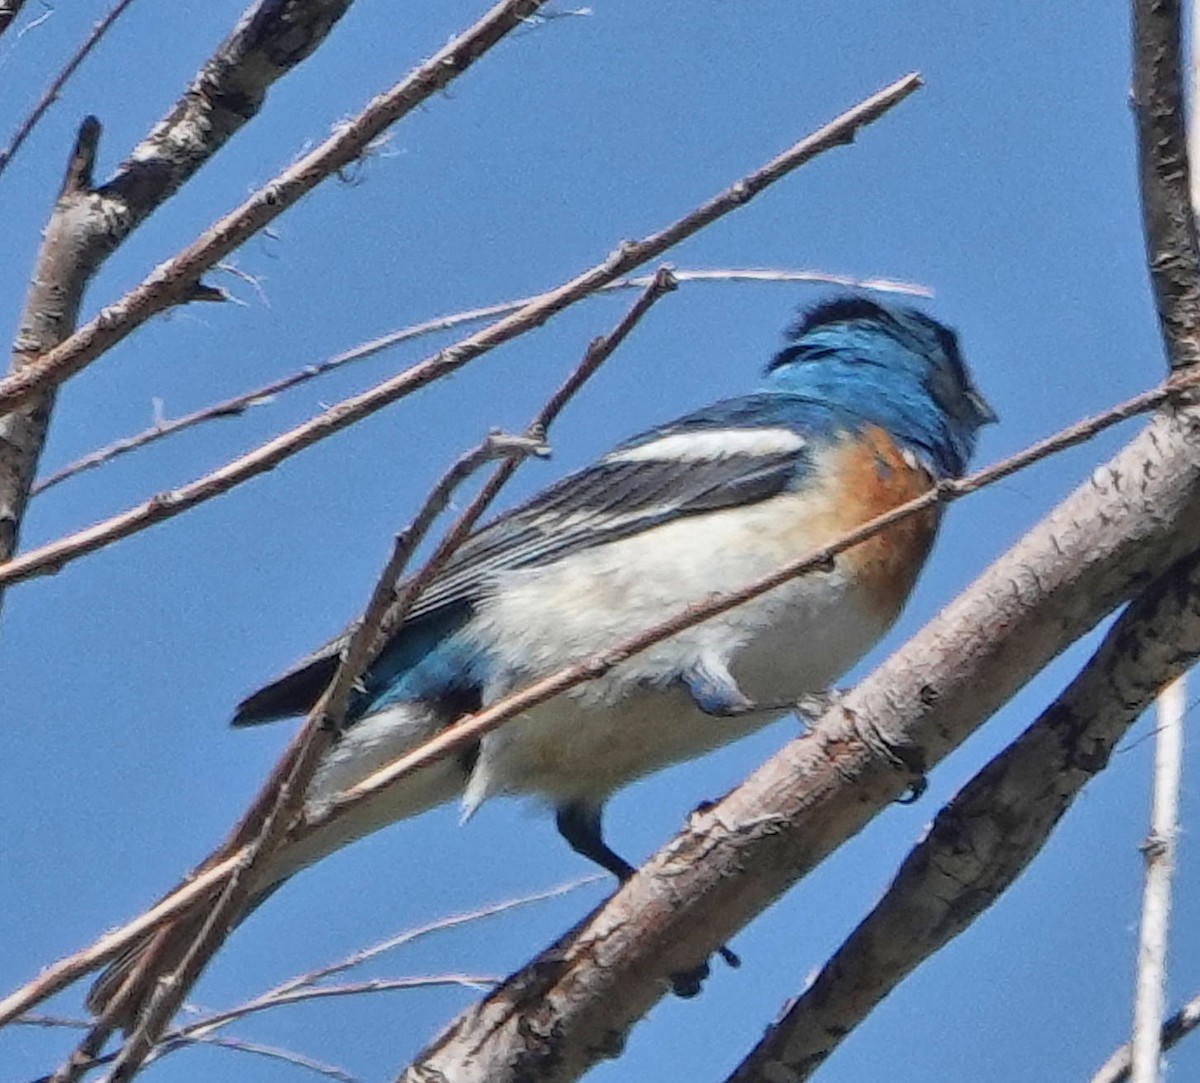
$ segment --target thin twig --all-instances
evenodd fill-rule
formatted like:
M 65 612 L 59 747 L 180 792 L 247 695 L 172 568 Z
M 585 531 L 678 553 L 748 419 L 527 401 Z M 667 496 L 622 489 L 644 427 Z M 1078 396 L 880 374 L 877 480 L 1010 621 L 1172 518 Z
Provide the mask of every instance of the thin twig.
M 459 484 L 478 468 L 498 456 L 526 455 L 537 446 L 529 440 L 493 436 L 455 463 L 430 494 L 414 521 L 398 536 L 390 558 L 376 584 L 363 616 L 352 632 L 332 681 L 308 716 L 305 726 L 287 751 L 235 833 L 236 840 L 251 837 L 240 860 L 207 913 L 204 924 L 169 975 L 155 973 L 158 961 L 152 952 L 134 971 L 96 1025 L 99 1031 L 107 1018 L 121 1012 L 130 998 L 139 995 L 147 977 L 155 980 L 153 993 L 106 1078 L 111 1083 L 125 1083 L 135 1075 L 205 965 L 228 935 L 252 890 L 252 875 L 274 852 L 290 826 L 321 760 L 341 726 L 353 687 L 369 663 L 378 634 L 394 596 L 394 583 Z
M 1200 1025 L 1200 996 L 1196 996 L 1164 1023 L 1161 1033 L 1161 1046 L 1164 1051 L 1171 1048 Z M 1127 1043 L 1117 1049 L 1093 1077 L 1089 1083 L 1128 1083 L 1130 1078 L 1131 1056 L 1131 1045 Z
M 177 1044 L 170 1049 L 160 1049 L 152 1059 L 157 1059 L 178 1048 L 199 1044 L 263 1056 L 306 1069 L 341 1083 L 362 1083 L 359 1079 L 339 1067 L 322 1062 L 293 1051 L 265 1045 L 226 1035 L 174 1036 Z M 93 1024 L 91 1020 L 29 1014 L 14 1021 L 19 1025 L 56 1029 L 66 1028 L 80 1030 L 89 1029 Z M 117 1056 L 116 1052 L 97 1056 L 82 1067 L 85 1072 L 112 1063 Z
M 504 0 L 389 90 L 373 99 L 357 116 L 338 128 L 329 138 L 261 188 L 239 207 L 216 222 L 189 246 L 157 268 L 123 298 L 101 310 L 96 317 L 46 354 L 35 365 L 0 382 L 0 413 L 9 410 L 32 395 L 64 381 L 158 313 L 180 302 L 202 275 L 332 174 L 355 161 L 384 130 L 448 85 L 541 6 L 543 0 Z
M 1132 1044 L 1132 1083 L 1156 1083 L 1160 1076 L 1160 1035 L 1165 1012 L 1167 940 L 1178 824 L 1178 801 L 1182 761 L 1184 716 L 1186 709 L 1186 678 L 1182 676 L 1163 689 L 1158 702 L 1158 723 L 1155 750 L 1153 803 L 1150 834 L 1142 845 L 1146 866 L 1142 916 L 1139 938 Z
M 31 494 L 37 495 L 72 477 L 153 442 L 209 421 L 240 416 L 252 407 L 269 402 L 275 396 L 350 363 L 360 361 L 407 341 L 464 324 L 513 313 L 536 298 L 526 297 L 431 319 L 375 338 L 257 388 L 168 421 L 158 416 L 150 427 L 87 454 L 35 482 Z M 778 269 L 718 269 L 673 271 L 677 282 L 797 282 L 830 284 L 850 288 L 928 297 L 932 292 L 916 284 L 883 278 L 858 279 L 820 272 Z M 648 287 L 653 275 L 619 279 L 599 288 L 597 293 Z
M 366 392 L 343 401 L 327 411 L 198 480 L 155 498 L 76 534 L 0 564 L 0 584 L 7 584 L 59 569 L 72 560 L 174 516 L 271 469 L 303 449 L 339 431 L 519 335 L 541 325 L 553 315 L 659 255 L 712 222 L 744 204 L 774 182 L 826 150 L 850 141 L 861 127 L 873 122 L 921 86 L 919 77 L 912 74 L 873 95 L 660 232 L 636 242 L 625 243 L 601 263 L 563 285 Z M 86 338 L 86 327 L 69 341 Z M 0 411 L 6 406 L 0 393 Z
M 478 991 L 490 989 L 503 980 L 502 976 L 449 974 L 389 979 L 369 979 L 335 985 L 307 986 L 281 992 L 220 1012 L 215 1012 L 194 1023 L 173 1032 L 164 1033 L 159 1044 L 163 1046 L 195 1040 L 195 1031 L 207 1031 L 244 1017 L 274 1008 L 316 999 L 352 996 L 372 993 L 423 988 L 464 987 Z M 169 1049 L 156 1055 L 155 1059 L 170 1051 Z
M 302 992 L 323 979 L 356 967 L 380 955 L 430 935 L 503 914 L 514 909 L 560 896 L 603 879 L 597 874 L 458 914 L 446 916 L 387 938 L 336 962 L 292 978 L 257 996 L 232 1008 L 208 1014 L 186 1025 L 164 1033 L 147 1059 L 149 1063 L 190 1044 L 208 1041 L 217 1030 L 248 1015 L 312 997 Z M 496 983 L 494 977 L 442 975 L 437 976 L 353 983 L 324 988 L 316 995 L 345 995 L 444 985 L 480 988 Z M 20 1025 L 90 1029 L 94 1022 L 27 1013 L 13 1021 Z M 89 1070 L 112 1063 L 118 1054 L 98 1055 L 81 1067 Z
M 210 1039 L 200 1039 L 200 1041 L 233 1051 L 247 1053 L 279 1061 L 308 1070 L 341 1083 L 363 1083 L 360 1078 L 338 1067 L 293 1051 L 252 1041 L 226 1036 L 215 1036 Z
M 281 999 L 299 990 L 315 986 L 319 981 L 354 968 L 381 955 L 433 934 L 502 914 L 514 909 L 560 896 L 603 879 L 599 874 L 579 879 L 541 891 L 479 908 L 469 912 L 439 918 L 425 925 L 396 934 L 324 967 L 296 976 L 241 1004 L 225 1011 L 209 1015 L 163 1037 L 164 1043 L 179 1035 L 191 1037 L 209 1032 L 249 1013 L 264 1010 L 285 1002 Z
M 131 4 L 133 0 L 119 0 L 105 16 L 96 23 L 89 34 L 51 82 L 41 98 L 22 122 L 7 146 L 0 150 L 0 175 L 4 171 L 24 142 L 57 98 L 66 83 L 87 56 L 96 46 L 119 17 Z M 3 7 L 0 7 L 0 32 L 4 30 L 5 20 Z
M 813 566 L 822 565 L 844 549 L 866 540 L 902 519 L 929 508 L 941 500 L 949 500 L 984 487 L 1052 454 L 1091 439 L 1111 426 L 1164 403 L 1194 382 L 1177 375 L 1164 385 L 1130 399 L 1104 413 L 1079 422 L 1013 456 L 941 488 L 874 519 L 842 538 L 767 578 L 757 581 L 750 589 L 760 594 Z M 189 881 L 129 924 L 106 935 L 90 947 L 56 963 L 0 1003 L 0 1027 L 119 954 L 149 931 L 185 912 L 210 893 L 236 865 L 241 856 L 240 851 L 193 875 Z M 606 652 L 570 669 L 559 671 L 534 687 L 546 698 L 555 693 L 543 691 L 548 680 L 569 688 L 599 674 L 610 655 Z M 486 715 L 494 726 L 501 709 L 506 718 L 528 708 L 530 688 L 504 698 L 487 711 L 460 721 L 454 731 L 460 733 Z M 739 603 L 726 596 L 691 607 L 684 618 L 695 625 Z M 649 630 L 644 647 L 677 633 L 685 624 L 677 616 Z M 437 744 L 432 759 L 449 754 L 437 738 L 416 752 Z M 378 774 L 370 779 L 373 789 L 382 785 Z M 405 771 L 416 768 L 399 760 Z M 633 649 L 627 640 L 622 649 Z

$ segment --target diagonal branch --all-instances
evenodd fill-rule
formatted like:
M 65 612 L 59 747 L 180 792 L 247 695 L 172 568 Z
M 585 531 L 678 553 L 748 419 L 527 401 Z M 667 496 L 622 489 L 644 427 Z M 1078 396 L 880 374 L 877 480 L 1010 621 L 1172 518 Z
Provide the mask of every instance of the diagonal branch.
M 502 0 L 468 30 L 454 39 L 316 147 L 212 226 L 201 237 L 158 268 L 120 300 L 101 310 L 96 317 L 32 366 L 0 382 L 0 411 L 12 409 L 34 394 L 68 379 L 157 313 L 184 300 L 201 275 L 331 175 L 353 162 L 385 129 L 445 87 L 539 8 L 544 0 Z M 175 173 L 144 168 L 138 161 L 102 191 L 120 201 L 139 198 L 144 187 L 170 189 Z M 274 15 L 279 0 L 265 0 L 238 26 L 252 35 L 263 32 L 256 23 Z M 152 148 L 164 142 L 164 127 L 178 122 L 173 113 L 146 141 Z M 240 99 L 232 94 L 229 104 L 240 105 Z M 177 109 L 187 110 L 189 103 L 186 98 Z M 334 6 L 345 8 L 348 0 Z
M 88 35 L 51 82 L 42 96 L 20 125 L 7 146 L 0 150 L 0 175 L 5 170 L 19 149 L 58 97 L 66 83 L 119 17 L 131 4 L 133 0 L 120 0 L 94 25 Z M 0 34 L 7 24 L 6 13 L 9 20 L 15 13 L 10 4 L 8 13 L 0 3 Z
M 379 577 L 363 616 L 348 636 L 334 677 L 227 844 L 215 855 L 218 860 L 231 850 L 243 852 L 205 916 L 203 925 L 177 962 L 172 956 L 174 940 L 170 926 L 159 930 L 153 947 L 128 977 L 67 1064 L 55 1076 L 63 1080 L 74 1079 L 111 1033 L 112 1024 L 126 1020 L 129 1006 L 144 996 L 145 983 L 154 982 L 149 1000 L 107 1077 L 113 1083 L 124 1083 L 136 1075 L 207 962 L 221 946 L 250 898 L 254 873 L 278 847 L 298 816 L 313 776 L 343 723 L 353 686 L 406 617 L 427 582 L 465 538 L 516 467 L 518 458 L 543 448 L 544 431 L 605 360 L 614 352 L 656 301 L 676 287 L 672 274 L 662 268 L 611 334 L 592 342 L 579 366 L 551 396 L 531 426 L 531 436 L 518 440 L 494 436 L 458 461 L 432 491 L 414 522 L 398 536 L 392 557 Z M 449 531 L 423 569 L 398 588 L 394 587 L 417 547 L 460 483 L 473 471 L 495 457 L 507 458 L 482 492 Z
M 726 595 L 697 604 L 639 636 L 502 699 L 486 711 L 464 719 L 434 739 L 372 776 L 330 810 L 337 816 L 417 768 L 449 754 L 518 713 L 617 665 L 622 659 L 813 568 L 827 565 L 838 553 L 873 536 L 907 516 L 993 483 L 1055 451 L 1076 445 L 1118 422 L 1165 400 L 1175 392 L 1162 388 L 1143 394 L 1102 415 L 1087 419 L 1012 457 L 888 512 L 823 548 L 807 555 L 735 595 Z M 244 851 L 237 851 L 191 875 L 187 883 L 126 926 L 103 937 L 92 946 L 47 968 L 39 977 L 0 1002 L 0 1026 L 117 955 L 149 932 L 191 909 L 214 892 L 237 865 Z M 1136 463 L 1150 451 L 1166 445 L 1151 428 L 1126 453 Z M 1170 486 L 1158 499 L 1175 508 L 1189 492 L 1185 479 L 1177 490 Z M 1111 512 L 1120 522 L 1124 512 L 1116 507 Z M 1169 537 L 1169 523 L 1157 523 Z M 1109 540 L 1115 528 L 1110 521 L 1106 535 Z M 1174 450 L 1188 462 L 1184 451 Z
M 1195 996 L 1163 1023 L 1161 1034 L 1161 1044 L 1163 1051 L 1172 1048 L 1184 1037 L 1193 1032 L 1200 1023 L 1200 996 Z M 1117 1049 L 1091 1079 L 1090 1083 L 1129 1083 L 1132 1054 L 1130 1043 L 1126 1043 Z
M 1058 822 L 1088 782 L 1107 766 L 1117 743 L 1158 694 L 1162 682 L 1181 675 L 1200 655 L 1200 558 L 1191 557 L 1171 569 L 1126 609 L 1072 683 L 1015 742 L 994 758 L 939 812 L 927 834 L 905 859 L 886 894 L 830 958 L 800 996 L 729 1078 L 729 1083 L 763 1083 L 785 1077 L 793 1083 L 808 1079 L 850 1033 L 910 972 L 964 930 L 999 898 L 1038 854 Z
M 509 314 L 530 303 L 535 298 L 528 297 L 442 316 L 387 333 L 251 390 L 171 420 L 157 418 L 151 426 L 87 454 L 34 483 L 31 494 L 37 495 L 77 475 L 141 447 L 209 421 L 239 416 L 277 395 L 348 364 L 368 358 L 407 341 L 465 324 Z M 829 284 L 864 290 L 930 296 L 930 291 L 914 284 L 883 278 L 857 278 L 821 272 L 777 269 L 730 269 L 672 271 L 677 282 L 798 282 Z M 644 288 L 650 284 L 652 275 L 618 279 L 600 288 L 597 293 Z
M 106 1078 L 112 1083 L 125 1083 L 136 1074 L 203 969 L 230 933 L 251 894 L 254 874 L 270 858 L 302 806 L 304 795 L 321 760 L 342 725 L 352 689 L 380 645 L 378 634 L 393 601 L 394 583 L 458 486 L 485 463 L 500 456 L 525 455 L 537 449 L 536 442 L 493 436 L 458 460 L 435 487 L 411 524 L 397 536 L 393 552 L 376 584 L 363 616 L 350 635 L 333 678 L 237 829 L 229 845 L 245 849 L 180 960 L 170 960 L 170 971 L 161 970 L 162 962 L 152 950 L 126 980 L 72 1060 L 76 1064 L 95 1053 L 111 1031 L 112 1023 L 122 1021 L 128 1003 L 140 994 L 146 981 L 153 981 L 153 993 Z M 169 949 L 165 928 L 157 941 Z
M 69 561 L 174 516 L 278 465 L 289 457 L 462 366 L 499 345 L 538 326 L 567 307 L 658 256 L 722 216 L 739 207 L 785 175 L 828 149 L 850 142 L 861 127 L 877 119 L 921 86 L 919 77 L 912 74 L 879 91 L 660 232 L 638 241 L 624 243 L 606 259 L 572 280 L 366 392 L 343 401 L 323 413 L 197 481 L 158 496 L 109 520 L 0 565 L 0 586 L 56 570 Z M 60 349 L 36 362 L 43 372 L 57 371 L 55 357 L 80 357 L 72 343 L 97 342 L 111 321 L 104 312 Z M 17 400 L 41 385 L 39 376 L 15 396 Z M 125 335 L 132 327 L 117 319 L 113 333 Z M 143 286 L 134 290 L 128 297 L 151 297 Z M 0 382 L 0 409 L 4 409 L 4 384 Z M 154 281 L 168 273 L 160 269 Z
M 1187 552 L 1200 517 L 1200 428 L 1187 411 L 1156 416 L 1149 427 L 819 722 L 811 737 L 794 741 L 717 804 L 696 813 L 687 828 L 591 918 L 453 1023 L 402 1078 L 413 1081 L 443 1074 L 459 1083 L 514 1080 L 548 1080 L 572 1080 L 620 1043 L 629 1029 L 669 988 L 665 976 L 694 966 L 898 796 L 911 778 L 897 763 L 919 767 L 937 762 L 1054 656 L 1153 575 Z M 521 1005 L 538 1001 L 540 1026 L 534 1032 L 522 1023 Z

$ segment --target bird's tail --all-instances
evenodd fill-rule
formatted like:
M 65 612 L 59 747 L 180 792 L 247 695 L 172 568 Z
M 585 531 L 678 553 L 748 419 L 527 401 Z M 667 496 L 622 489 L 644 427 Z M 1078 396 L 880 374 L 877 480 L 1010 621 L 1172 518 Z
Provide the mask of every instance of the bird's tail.
M 466 777 L 464 765 L 451 757 L 430 765 L 321 823 L 303 823 L 289 834 L 255 877 L 246 905 L 230 926 L 236 925 L 260 905 L 294 873 L 387 824 L 419 814 L 461 794 Z M 159 979 L 176 971 L 206 920 L 225 880 L 220 880 L 181 912 L 138 938 L 107 966 L 92 986 L 85 1004 L 96 1015 L 106 1015 L 111 1007 L 113 1025 L 129 1031 L 148 1004 Z M 315 796 L 344 792 L 372 771 L 381 759 L 384 763 L 425 736 L 415 730 L 409 734 L 389 734 L 392 743 L 374 756 L 337 756 L 319 779 Z M 263 794 L 226 842 L 164 901 L 242 850 L 255 836 L 261 821 Z M 344 738 L 338 750 L 353 752 L 354 739 Z M 369 739 L 371 727 L 364 722 L 358 728 Z M 309 813 L 320 806 L 309 801 Z
M 106 967 L 90 988 L 85 1003 L 88 1010 L 99 1018 L 113 1008 L 112 1025 L 127 1032 L 132 1030 L 148 1005 L 160 978 L 173 973 L 181 966 L 193 942 L 200 933 L 221 890 L 221 883 L 217 883 L 208 894 L 200 896 L 194 903 L 166 922 L 141 934 Z M 272 895 L 285 881 L 285 876 L 253 893 L 226 931 L 231 931 Z M 226 855 L 224 847 L 213 855 L 172 892 L 160 899 L 161 904 L 186 888 L 200 875 L 221 862 Z

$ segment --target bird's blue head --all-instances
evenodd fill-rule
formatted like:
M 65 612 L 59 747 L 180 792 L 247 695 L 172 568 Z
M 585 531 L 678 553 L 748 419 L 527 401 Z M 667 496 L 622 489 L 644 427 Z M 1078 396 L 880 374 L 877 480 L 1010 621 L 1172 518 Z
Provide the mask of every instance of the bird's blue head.
M 845 296 L 824 302 L 805 313 L 787 333 L 792 343 L 775 356 L 767 368 L 767 389 L 835 403 L 851 416 L 879 425 L 925 452 L 940 474 L 955 476 L 962 474 L 973 452 L 978 429 L 998 418 L 974 385 L 963 361 L 954 331 L 914 308 L 888 306 L 863 297 Z

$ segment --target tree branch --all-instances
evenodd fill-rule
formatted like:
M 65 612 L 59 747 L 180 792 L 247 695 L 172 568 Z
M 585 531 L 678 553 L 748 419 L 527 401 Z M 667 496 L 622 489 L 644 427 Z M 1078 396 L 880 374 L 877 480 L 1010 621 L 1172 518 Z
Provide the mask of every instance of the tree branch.
M 535 300 L 527 297 L 439 317 L 387 333 L 252 390 L 170 420 L 157 417 L 151 426 L 81 457 L 34 483 L 31 495 L 37 495 L 77 475 L 158 440 L 213 420 L 240 416 L 247 410 L 270 400 L 277 395 L 341 367 L 372 356 L 410 340 L 465 324 L 509 314 Z M 916 284 L 883 278 L 858 278 L 813 271 L 777 269 L 673 270 L 676 282 L 790 282 L 823 283 L 857 289 L 929 297 L 930 291 Z M 619 279 L 596 290 L 600 293 L 648 287 L 653 275 Z
M 1132 1071 L 1134 1083 L 1155 1083 L 1159 1078 L 1161 1051 L 1160 1039 L 1166 1001 L 1166 965 L 1172 879 L 1178 830 L 1178 807 L 1183 748 L 1183 725 L 1186 706 L 1186 676 L 1182 674 L 1160 691 L 1158 699 L 1158 726 L 1156 730 L 1152 817 L 1150 832 L 1141 847 L 1146 865 L 1142 917 L 1140 922 L 1132 1046 Z
M 1133 0 L 1134 67 L 1133 96 L 1137 126 L 1140 185 L 1146 253 L 1169 362 L 1174 369 L 1200 362 L 1200 251 L 1191 204 L 1182 73 L 1181 17 L 1179 0 Z
M 125 981 L 67 1066 L 73 1068 L 98 1050 L 114 1025 L 128 1022 L 128 1005 L 143 1000 L 147 983 L 152 983 L 148 1002 L 137 1014 L 136 1023 L 106 1078 L 109 1083 L 126 1083 L 136 1075 L 208 961 L 219 949 L 238 920 L 253 890 L 254 874 L 275 852 L 302 807 L 304 796 L 322 758 L 340 730 L 354 685 L 381 646 L 380 631 L 394 599 L 394 584 L 439 514 L 445 509 L 458 485 L 485 463 L 501 455 L 528 454 L 536 444 L 493 436 L 454 464 L 430 494 L 412 523 L 397 536 L 393 552 L 376 584 L 363 616 L 349 636 L 335 675 L 251 807 L 218 857 L 232 849 L 244 851 L 205 914 L 199 930 L 183 925 L 183 957 L 175 959 L 179 929 L 161 928 L 155 945 Z M 74 1072 L 63 1072 L 63 1080 L 76 1078 Z M 411 608 L 415 592 L 406 600 Z
M 1055 451 L 1074 446 L 1115 423 L 1166 399 L 1175 392 L 1164 387 L 1137 397 L 1102 415 L 1084 420 L 1010 458 L 899 507 L 747 587 L 745 591 L 708 600 L 670 618 L 644 634 L 504 698 L 486 711 L 467 718 L 360 784 L 329 810 L 332 816 L 340 815 L 418 768 L 455 751 L 524 710 L 617 665 L 624 658 L 817 566 L 827 565 L 837 554 L 908 516 L 1001 479 Z M 125 927 L 107 935 L 87 949 L 54 964 L 27 985 L 0 1002 L 0 1026 L 122 952 L 150 931 L 195 908 L 198 901 L 210 896 L 236 866 L 244 854 L 240 850 L 193 874 L 186 883 Z M 1159 442 L 1150 431 L 1141 438 L 1153 449 Z M 1129 454 L 1135 459 L 1139 451 L 1131 447 Z
M 1168 1050 L 1193 1031 L 1200 1023 L 1200 995 L 1192 999 L 1164 1023 L 1161 1033 L 1161 1046 L 1163 1050 Z M 1117 1049 L 1093 1077 L 1089 1083 L 1127 1083 L 1130 1078 L 1131 1058 L 1131 1045 L 1127 1043 Z
M 0 404 L 0 561 L 13 555 L 54 403 L 54 382 L 29 378 L 73 331 L 85 288 L 110 253 L 256 112 L 270 84 L 311 52 L 348 5 L 349 0 L 260 0 L 219 48 L 174 109 L 135 150 L 108 184 L 94 190 L 91 174 L 101 126 L 89 116 L 81 126 L 64 188 L 45 231 L 13 350 L 9 375 L 0 387 L 14 381 L 27 389 L 22 399 Z M 173 295 L 172 303 L 190 300 L 198 274 Z
M 43 235 L 10 360 L 10 372 L 20 373 L 36 362 L 37 355 L 65 337 L 75 323 L 85 284 L 89 276 L 85 223 L 100 126 L 94 117 L 87 117 L 80 127 L 68 162 L 62 188 Z M 10 557 L 16 548 L 19 531 L 54 404 L 54 393 L 52 389 L 32 397 L 13 412 L 0 416 L 0 561 Z
M 459 1083 L 574 1079 L 599 1059 L 616 1053 L 626 1032 L 668 988 L 666 976 L 694 966 L 901 793 L 910 780 L 909 769 L 937 762 L 1055 655 L 1154 573 L 1187 552 L 1200 516 L 1200 431 L 1189 412 L 1156 416 L 1148 428 L 818 723 L 811 736 L 791 743 L 722 801 L 693 815 L 690 825 L 604 906 L 491 996 L 459 1017 L 401 1078 L 412 1081 L 445 1075 Z M 538 1027 L 529 1028 L 522 1007 L 538 1002 Z
M 1085 785 L 1108 766 L 1114 747 L 1156 697 L 1163 681 L 1184 674 L 1200 654 L 1200 558 L 1190 557 L 1174 567 L 1126 609 L 1072 683 L 1017 740 L 995 757 L 939 812 L 925 838 L 908 854 L 885 895 L 823 966 L 814 979 L 729 1078 L 730 1083 L 763 1083 L 785 1077 L 792 1083 L 808 1080 L 849 1034 L 910 972 L 959 934 L 996 901 L 1034 859 Z
M 580 365 L 546 403 L 531 427 L 531 436 L 518 441 L 494 436 L 459 460 L 433 489 L 413 523 L 397 537 L 392 556 L 379 578 L 363 616 L 348 636 L 333 679 L 228 842 L 209 861 L 220 861 L 233 851 L 240 856 L 196 930 L 192 920 L 159 929 L 152 945 L 105 1006 L 94 1027 L 55 1076 L 55 1083 L 77 1079 L 116 1025 L 130 1025 L 132 1006 L 136 1009 L 136 1024 L 108 1074 L 109 1083 L 127 1083 L 145 1062 L 199 974 L 225 940 L 253 892 L 254 874 L 279 846 L 301 811 L 304 797 L 321 760 L 341 728 L 353 686 L 406 617 L 428 581 L 461 544 L 487 506 L 516 468 L 517 458 L 543 447 L 544 431 L 570 399 L 613 352 L 658 299 L 676 287 L 669 269 L 662 268 L 611 334 L 592 343 Z M 499 456 L 508 457 L 481 494 L 447 534 L 423 569 L 399 587 L 395 586 L 414 551 L 462 481 L 484 463 Z
M 120 0 L 95 24 L 88 35 L 52 81 L 41 98 L 22 122 L 7 146 L 0 151 L 0 175 L 4 171 L 24 142 L 58 97 L 66 83 L 119 17 L 131 4 L 133 0 Z M 7 24 L 5 8 L 0 3 L 0 34 Z M 9 21 L 15 11 L 8 13 Z
M 385 129 L 446 86 L 540 7 L 544 0 L 502 0 L 467 31 L 452 40 L 314 149 L 213 225 L 193 243 L 159 267 L 120 300 L 102 309 L 91 321 L 31 366 L 0 381 L 0 411 L 12 409 L 33 395 L 72 376 L 157 313 L 184 300 L 201 275 L 331 175 L 353 162 Z M 178 141 L 186 146 L 202 127 L 192 114 L 193 104 L 187 95 L 174 112 L 152 132 L 120 175 L 100 192 L 120 205 L 136 206 L 148 190 L 169 194 L 182 178 L 173 160 L 162 155 Z M 234 35 L 245 33 L 253 44 L 275 40 L 266 33 L 281 9 L 291 7 L 282 0 L 260 0 L 259 6 L 243 19 Z M 229 88 L 220 99 L 221 108 L 202 122 L 227 126 L 239 116 L 239 109 L 257 109 L 252 86 Z M 203 82 L 208 67 L 200 75 L 202 93 L 213 93 Z M 332 5 L 344 9 L 349 0 Z
M 621 244 L 608 258 L 568 282 L 362 394 L 354 396 L 201 479 L 152 499 L 100 524 L 0 565 L 0 586 L 57 570 L 69 561 L 178 514 L 272 468 L 298 452 L 462 366 L 499 345 L 538 326 L 557 313 L 654 258 L 746 202 L 780 178 L 825 151 L 851 141 L 860 127 L 871 123 L 920 87 L 920 78 L 911 74 L 876 93 L 660 232 L 638 241 Z M 106 320 L 103 313 L 63 345 L 71 349 L 44 357 L 37 363 L 44 367 L 56 356 L 75 356 L 71 342 L 94 342 Z M 144 296 L 139 286 L 127 297 Z

